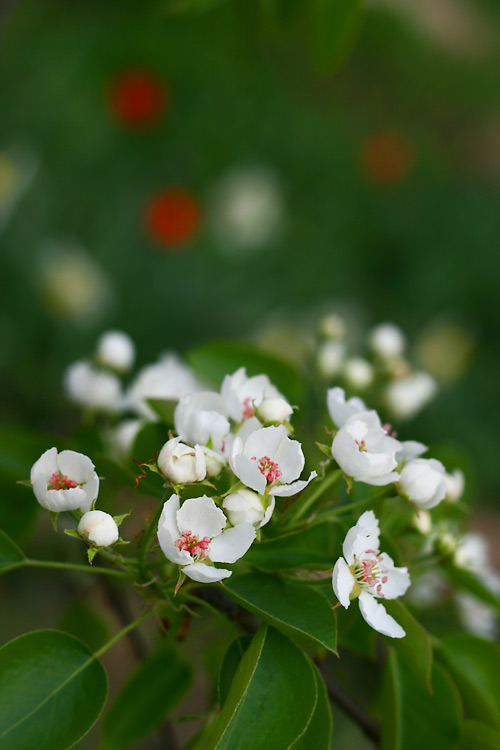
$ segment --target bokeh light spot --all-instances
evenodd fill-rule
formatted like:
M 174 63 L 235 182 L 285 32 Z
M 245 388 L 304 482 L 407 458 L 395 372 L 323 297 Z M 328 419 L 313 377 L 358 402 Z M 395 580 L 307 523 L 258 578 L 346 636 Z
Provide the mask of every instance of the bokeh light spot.
M 147 226 L 150 236 L 163 244 L 170 246 L 172 250 L 183 249 L 178 247 L 186 244 L 194 237 L 198 230 L 201 218 L 201 208 L 197 198 L 182 189 L 172 189 L 156 195 L 147 208 Z
M 372 136 L 362 145 L 361 158 L 363 173 L 369 180 L 380 185 L 391 185 L 399 183 L 406 178 L 411 171 L 415 160 L 414 146 L 405 135 L 397 131 L 383 131 Z
M 113 81 L 110 88 L 108 100 L 111 111 L 117 120 L 127 127 L 135 129 L 144 129 L 152 126 L 157 123 L 169 102 L 169 93 L 165 84 L 154 74 L 147 70 L 135 69 L 124 72 Z

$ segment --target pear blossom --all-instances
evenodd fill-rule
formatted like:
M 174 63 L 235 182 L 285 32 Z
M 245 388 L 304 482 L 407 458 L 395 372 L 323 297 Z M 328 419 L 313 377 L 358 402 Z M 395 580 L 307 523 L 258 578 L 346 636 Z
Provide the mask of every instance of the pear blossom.
M 445 473 L 446 491 L 445 500 L 449 502 L 455 502 L 460 499 L 464 491 L 465 485 L 465 478 L 463 473 L 460 469 L 456 469 L 451 473 Z
M 341 372 L 345 357 L 346 349 L 343 342 L 335 340 L 328 340 L 320 345 L 317 354 L 316 360 L 318 369 L 321 375 L 326 379 L 330 378 Z
M 248 419 L 254 416 L 257 409 L 268 399 L 281 399 L 286 402 L 277 389 L 271 382 L 267 375 L 263 374 L 247 377 L 246 368 L 242 367 L 231 375 L 226 375 L 221 386 L 221 394 L 224 398 L 229 416 L 236 422 L 240 422 L 244 419 Z
M 385 393 L 385 400 L 388 407 L 394 415 L 400 419 L 409 419 L 416 415 L 434 396 L 437 390 L 436 382 L 432 376 L 424 372 L 417 372 L 405 377 L 393 381 L 388 384 Z
M 225 443 L 230 431 L 230 425 L 228 419 L 228 410 L 224 399 L 218 392 L 202 391 L 185 395 L 179 402 L 175 410 L 174 419 L 176 431 L 183 440 L 191 445 L 200 445 L 209 447 L 219 452 L 223 452 L 225 448 Z
M 126 372 L 132 367 L 135 357 L 135 346 L 133 341 L 126 333 L 116 330 L 111 330 L 102 334 L 98 341 L 96 351 L 96 358 L 100 365 L 121 372 Z
M 332 444 L 332 455 L 344 473 L 355 480 L 378 486 L 389 484 L 399 479 L 399 474 L 393 470 L 397 467 L 396 453 L 401 449 L 401 443 L 394 438 L 389 436 L 381 423 L 377 413 L 373 410 L 358 413 L 348 418 L 336 434 Z
M 361 398 L 355 397 L 346 400 L 345 390 L 339 386 L 327 389 L 327 406 L 329 414 L 333 422 L 338 428 L 342 427 L 349 417 L 366 411 L 367 407 Z
M 114 427 L 106 432 L 106 437 L 111 451 L 114 456 L 121 460 L 129 457 L 132 451 L 137 435 L 146 422 L 142 419 L 136 418 L 130 418 L 121 421 Z
M 447 489 L 444 467 L 440 461 L 433 459 L 416 458 L 405 464 L 401 470 L 398 490 L 420 509 L 429 509 L 435 507 L 445 498 Z
M 293 412 L 292 406 L 282 397 L 265 397 L 257 410 L 258 418 L 264 423 L 283 423 L 288 421 Z
M 374 379 L 374 370 L 372 365 L 365 359 L 358 357 L 353 357 L 345 361 L 344 368 L 344 377 L 347 383 L 351 388 L 363 390 L 369 387 L 372 383 Z
M 189 393 L 201 390 L 203 387 L 190 368 L 186 365 L 174 353 L 166 353 L 156 362 L 143 367 L 139 372 L 130 387 L 127 394 L 127 401 L 131 409 L 141 416 L 153 421 L 157 420 L 158 416 L 147 403 L 147 399 L 158 399 L 178 401 L 184 396 Z
M 222 453 L 213 450 L 205 446 L 202 446 L 202 450 L 206 465 L 206 473 L 208 477 L 213 478 L 218 477 L 222 469 L 227 463 L 225 458 Z
M 208 583 L 221 580 L 230 576 L 232 572 L 224 568 L 215 568 L 212 563 L 234 563 L 246 553 L 256 536 L 256 530 L 252 524 L 245 523 L 226 529 L 227 520 L 223 511 L 217 507 L 213 499 L 205 495 L 185 500 L 181 507 L 179 496 L 174 494 L 165 503 L 158 523 L 158 541 L 166 557 L 172 562 L 180 566 L 183 573 L 193 580 L 203 583 Z
M 124 400 L 121 383 L 118 377 L 113 373 L 97 369 L 89 362 L 83 360 L 72 363 L 67 369 L 64 376 L 64 384 L 65 390 L 70 399 L 80 406 L 115 413 L 122 411 L 124 407 Z
M 119 539 L 119 530 L 115 521 L 111 515 L 105 512 L 98 510 L 93 510 L 85 513 L 80 520 L 77 531 L 91 546 L 99 548 L 106 547 L 114 544 Z
M 410 585 L 410 577 L 406 567 L 395 567 L 391 558 L 385 553 L 379 553 L 379 524 L 373 512 L 369 510 L 362 514 L 355 526 L 348 531 L 343 544 L 343 556 L 338 559 L 333 569 L 332 584 L 334 592 L 342 606 L 347 609 L 353 598 L 358 598 L 361 613 L 366 622 L 377 631 L 390 637 L 400 638 L 406 635 L 405 631 L 387 612 L 383 605 L 377 602 L 377 598 L 393 599 L 403 595 Z
M 304 467 L 305 461 L 300 442 L 288 438 L 288 430 L 282 425 L 258 429 L 251 433 L 244 443 L 240 437 L 234 439 L 230 460 L 231 469 L 243 484 L 261 494 L 267 493 L 276 496 L 288 497 L 302 491 L 317 474 L 313 470 L 307 480 L 293 481 L 298 479 Z
M 382 323 L 373 328 L 369 335 L 369 339 L 370 347 L 376 355 L 385 360 L 390 360 L 395 359 L 401 356 L 405 348 L 405 336 L 399 327 L 391 323 Z
M 231 524 L 235 526 L 242 523 L 250 523 L 258 529 L 264 526 L 270 519 L 273 513 L 275 506 L 275 499 L 272 495 L 264 496 L 245 488 L 229 494 L 223 501 L 223 507 Z
M 207 471 L 205 458 L 202 447 L 197 444 L 194 448 L 181 442 L 181 437 L 175 437 L 166 442 L 163 446 L 158 456 L 157 463 L 162 474 L 174 484 L 182 485 L 201 481 L 205 478 Z
M 55 447 L 44 452 L 31 468 L 30 477 L 36 499 L 46 509 L 53 512 L 59 512 L 79 509 L 83 512 L 87 512 L 98 495 L 99 487 L 99 479 L 91 459 L 85 455 L 71 450 L 65 450 L 59 453 Z

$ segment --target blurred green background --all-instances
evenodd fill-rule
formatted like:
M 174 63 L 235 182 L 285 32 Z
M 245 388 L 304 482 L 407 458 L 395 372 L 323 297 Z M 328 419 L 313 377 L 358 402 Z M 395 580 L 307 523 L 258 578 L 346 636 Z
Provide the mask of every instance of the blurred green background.
M 110 326 L 126 330 L 137 342 L 139 363 L 149 362 L 165 349 L 182 351 L 199 342 L 226 337 L 254 340 L 272 325 L 311 327 L 324 309 L 339 310 L 356 329 L 393 319 L 408 334 L 418 361 L 431 334 L 451 328 L 467 342 L 466 366 L 442 383 L 440 397 L 418 417 L 405 434 L 433 445 L 452 444 L 482 500 L 495 503 L 498 483 L 498 345 L 500 260 L 497 252 L 500 223 L 500 4 L 489 0 L 373 1 L 360 13 L 358 34 L 347 60 L 338 60 L 353 34 L 339 38 L 324 1 L 243 0 L 170 2 L 18 0 L 4 13 L 0 59 L 0 233 L 2 290 L 0 324 L 1 393 L 6 422 L 50 430 L 65 429 L 61 413 L 63 369 L 73 360 L 90 354 L 99 333 Z M 266 232 L 250 241 L 233 242 L 220 222 L 221 195 L 233 175 L 257 180 L 257 192 L 267 189 L 274 208 Z M 164 224 L 158 196 L 164 196 L 175 217 Z M 78 269 L 57 277 L 69 257 Z M 339 54 L 323 54 L 330 42 Z

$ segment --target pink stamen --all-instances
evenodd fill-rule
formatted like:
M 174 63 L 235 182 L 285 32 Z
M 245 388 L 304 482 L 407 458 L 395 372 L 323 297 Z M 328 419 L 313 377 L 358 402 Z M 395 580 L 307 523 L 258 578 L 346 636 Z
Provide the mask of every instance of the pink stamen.
M 51 475 L 48 485 L 48 490 L 63 490 L 67 489 L 74 488 L 82 485 L 77 485 L 76 481 L 70 479 L 65 475 L 63 475 L 58 471 Z
M 366 452 L 366 445 L 364 440 L 358 441 L 359 440 L 355 440 L 356 445 L 357 445 L 360 452 Z
M 269 483 L 271 483 L 278 480 L 282 473 L 279 468 L 277 463 L 272 461 L 269 457 L 265 456 L 259 459 L 256 457 L 254 457 L 250 460 L 258 460 L 258 465 L 259 469 Z
M 385 423 L 387 424 L 382 425 L 382 429 L 385 431 L 388 436 L 395 438 L 397 437 L 397 432 L 392 430 L 392 425 L 389 423 Z
M 246 398 L 243 402 L 243 416 L 246 420 L 254 416 L 255 411 L 253 406 L 252 401 L 250 398 Z
M 208 553 L 207 553 L 210 543 L 210 538 L 205 536 L 204 538 L 200 540 L 195 536 L 194 536 L 190 530 L 186 530 L 181 536 L 181 537 L 174 542 L 175 546 L 180 550 L 189 552 L 193 558 L 197 558 L 202 560 L 206 558 Z

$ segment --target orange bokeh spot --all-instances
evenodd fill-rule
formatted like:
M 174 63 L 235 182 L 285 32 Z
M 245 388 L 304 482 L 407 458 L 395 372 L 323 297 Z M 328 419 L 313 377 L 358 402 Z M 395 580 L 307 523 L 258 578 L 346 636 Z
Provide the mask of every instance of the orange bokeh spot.
M 127 71 L 119 76 L 112 82 L 109 92 L 109 106 L 115 117 L 123 124 L 131 128 L 140 129 L 150 127 L 158 121 L 169 101 L 169 94 L 165 84 L 152 73 L 146 70 L 135 69 Z
M 385 185 L 395 184 L 406 178 L 412 169 L 415 157 L 413 145 L 405 135 L 396 131 L 385 131 L 376 134 L 367 140 L 362 146 L 361 157 L 363 172 L 370 180 L 378 184 Z
M 197 199 L 187 192 L 181 189 L 172 189 L 156 196 L 149 205 L 147 211 L 147 227 L 150 235 L 159 242 L 171 246 L 182 245 L 190 241 L 198 230 L 201 218 L 201 208 Z

